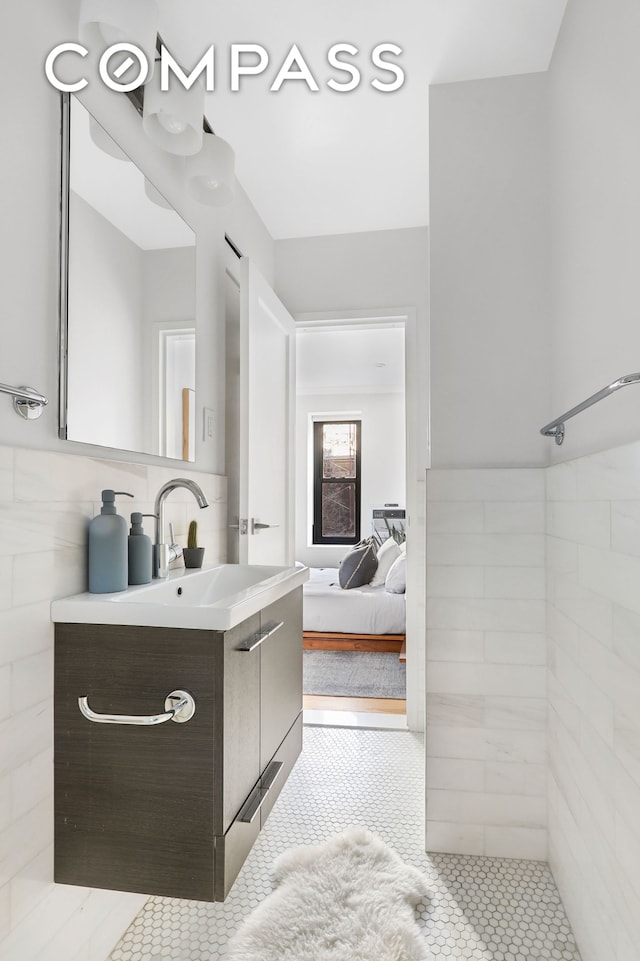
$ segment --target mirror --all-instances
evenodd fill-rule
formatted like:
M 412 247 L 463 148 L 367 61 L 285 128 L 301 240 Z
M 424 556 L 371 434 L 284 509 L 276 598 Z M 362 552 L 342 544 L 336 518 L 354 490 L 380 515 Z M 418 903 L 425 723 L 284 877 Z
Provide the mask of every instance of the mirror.
M 61 385 L 59 433 L 62 439 L 189 461 L 195 460 L 195 234 L 102 126 L 73 95 L 63 97 L 63 217 L 61 271 Z

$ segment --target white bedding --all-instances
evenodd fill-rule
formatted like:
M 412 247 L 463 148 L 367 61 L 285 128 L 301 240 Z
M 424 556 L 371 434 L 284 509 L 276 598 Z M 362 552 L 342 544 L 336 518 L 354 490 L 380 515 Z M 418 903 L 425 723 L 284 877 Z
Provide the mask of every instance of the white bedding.
M 366 586 L 359 588 L 344 590 L 339 585 L 337 568 L 310 568 L 310 578 L 303 586 L 303 627 L 305 631 L 335 632 L 353 634 L 405 634 L 405 595 L 387 592 L 383 586 L 377 587 Z

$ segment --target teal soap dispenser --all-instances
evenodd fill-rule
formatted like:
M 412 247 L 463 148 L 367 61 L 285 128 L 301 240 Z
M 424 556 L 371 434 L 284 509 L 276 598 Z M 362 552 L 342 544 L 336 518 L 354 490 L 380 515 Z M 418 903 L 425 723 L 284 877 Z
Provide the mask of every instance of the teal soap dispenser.
M 93 593 L 108 593 L 126 590 L 128 583 L 127 525 L 125 519 L 116 513 L 115 498 L 118 495 L 133 497 L 132 494 L 105 489 L 102 493 L 102 504 L 101 513 L 92 519 L 89 525 L 89 591 Z
M 150 583 L 152 579 L 152 545 L 150 537 L 144 533 L 143 524 L 143 517 L 154 517 L 157 515 L 135 512 L 131 514 L 131 528 L 128 538 L 128 585 L 140 585 Z

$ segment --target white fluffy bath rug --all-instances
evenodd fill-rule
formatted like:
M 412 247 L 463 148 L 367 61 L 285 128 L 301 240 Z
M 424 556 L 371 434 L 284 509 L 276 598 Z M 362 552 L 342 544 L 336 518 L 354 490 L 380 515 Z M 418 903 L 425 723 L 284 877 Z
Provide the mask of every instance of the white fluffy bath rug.
M 425 961 L 429 956 L 424 939 L 414 918 L 414 907 L 430 895 L 425 880 L 418 870 L 405 864 L 397 854 L 365 828 L 352 828 L 322 844 L 299 847 L 286 852 L 277 859 L 274 866 L 275 889 L 246 920 L 228 945 L 226 961 Z

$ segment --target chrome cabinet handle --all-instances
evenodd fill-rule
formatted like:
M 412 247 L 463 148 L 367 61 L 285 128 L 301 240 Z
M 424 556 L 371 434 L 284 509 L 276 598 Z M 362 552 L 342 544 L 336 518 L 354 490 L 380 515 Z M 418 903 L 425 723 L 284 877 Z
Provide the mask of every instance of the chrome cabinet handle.
M 252 791 L 242 807 L 238 813 L 237 820 L 243 823 L 250 823 L 254 820 L 267 797 L 283 766 L 283 762 L 279 761 L 272 761 L 265 770 L 257 785 Z
M 172 720 L 178 723 L 184 723 L 191 719 L 195 712 L 195 701 L 191 694 L 182 690 L 174 690 L 165 699 L 165 712 L 154 715 L 123 715 L 101 714 L 95 712 L 88 706 L 88 696 L 78 697 L 78 707 L 85 718 L 92 722 L 99 723 L 133 725 L 157 725 Z
M 259 632 L 251 637 L 242 645 L 237 648 L 238 651 L 248 653 L 253 651 L 284 626 L 284 621 L 283 621 L 263 631 Z

